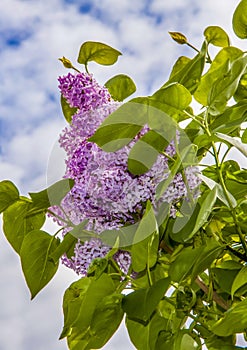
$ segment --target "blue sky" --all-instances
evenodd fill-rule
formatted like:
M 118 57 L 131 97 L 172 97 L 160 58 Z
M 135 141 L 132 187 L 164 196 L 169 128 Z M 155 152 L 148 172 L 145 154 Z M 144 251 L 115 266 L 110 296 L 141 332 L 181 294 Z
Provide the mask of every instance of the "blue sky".
M 68 73 L 57 59 L 64 55 L 76 63 L 79 47 L 84 41 L 91 40 L 105 42 L 124 53 L 113 67 L 102 67 L 92 63 L 89 68 L 99 82 L 103 83 L 118 72 L 130 75 L 136 83 L 138 88 L 137 95 L 148 94 L 160 87 L 166 80 L 176 58 L 181 55 L 193 56 L 194 52 L 183 46 L 179 46 L 169 38 L 167 31 L 182 31 L 194 46 L 200 47 L 203 39 L 203 29 L 209 25 L 219 25 L 229 32 L 233 45 L 243 46 L 242 42 L 235 37 L 231 29 L 231 16 L 239 0 L 206 0 L 175 0 L 171 1 L 159 0 L 121 0 L 88 0 L 1 0 L 0 5 L 0 168 L 0 180 L 9 179 L 17 184 L 23 194 L 46 187 L 48 160 L 58 151 L 54 146 L 65 123 L 60 110 L 57 86 L 57 76 Z M 22 276 L 18 258 L 8 245 L 4 237 L 0 234 L 1 294 L 0 327 L 1 331 L 1 340 L 0 349 L 39 350 L 66 350 L 66 343 L 57 341 L 62 325 L 62 295 L 67 286 L 77 277 L 65 268 L 60 269 L 53 282 L 31 302 Z M 109 350 L 134 349 L 123 330 L 104 349 Z

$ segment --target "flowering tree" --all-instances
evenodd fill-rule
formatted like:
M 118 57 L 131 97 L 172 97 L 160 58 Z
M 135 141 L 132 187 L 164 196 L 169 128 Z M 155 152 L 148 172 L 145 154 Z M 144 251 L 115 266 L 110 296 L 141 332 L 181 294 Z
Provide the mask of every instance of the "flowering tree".
M 62 64 L 74 72 L 58 78 L 62 109 L 68 125 L 61 133 L 59 143 L 66 153 L 66 171 L 63 179 L 42 191 L 23 198 L 12 182 L 5 180 L 0 183 L 0 210 L 3 214 L 3 231 L 14 250 L 20 255 L 23 272 L 33 299 L 49 282 L 56 272 L 60 261 L 77 274 L 77 279 L 65 292 L 63 301 L 64 325 L 60 338 L 66 337 L 70 350 L 98 349 L 105 345 L 117 329 L 124 316 L 130 338 L 137 349 L 155 350 L 164 349 L 201 349 L 204 343 L 208 349 L 236 349 L 236 332 L 245 334 L 247 327 L 247 294 L 246 191 L 247 173 L 237 162 L 226 157 L 233 147 L 246 156 L 247 133 L 242 129 L 247 117 L 247 56 L 242 50 L 231 46 L 227 33 L 221 27 L 211 26 L 204 30 L 204 41 L 200 50 L 191 45 L 183 34 L 171 31 L 170 36 L 180 44 L 188 45 L 197 51 L 195 58 L 179 57 L 172 69 L 169 79 L 162 87 L 150 96 L 133 98 L 123 103 L 136 89 L 134 82 L 128 76 L 120 74 L 107 81 L 103 88 L 88 71 L 88 62 L 93 61 L 103 65 L 112 65 L 121 53 L 108 45 L 96 42 L 86 42 L 80 48 L 78 63 L 85 65 L 85 72 L 81 72 L 65 57 L 61 58 Z M 242 0 L 236 9 L 233 18 L 233 28 L 237 36 L 243 39 L 247 37 L 247 0 Z M 53 219 L 60 227 L 54 236 L 44 231 L 42 227 L 47 216 Z M 214 59 L 210 54 L 210 44 L 220 48 Z M 191 106 L 192 99 L 200 105 L 199 113 L 194 112 Z M 209 165 L 202 164 L 202 159 L 210 154 L 213 162 Z

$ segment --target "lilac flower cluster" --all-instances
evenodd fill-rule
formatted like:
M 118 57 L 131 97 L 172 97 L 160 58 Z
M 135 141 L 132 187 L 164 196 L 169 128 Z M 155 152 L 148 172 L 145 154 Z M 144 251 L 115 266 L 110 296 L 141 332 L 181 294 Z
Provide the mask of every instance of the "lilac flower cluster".
M 140 217 L 143 213 L 143 205 L 148 199 L 155 204 L 155 196 L 157 185 L 169 176 L 168 159 L 160 154 L 155 163 L 147 173 L 139 176 L 132 175 L 127 168 L 128 154 L 135 141 L 113 153 L 106 153 L 95 144 L 87 141 L 104 119 L 121 105 L 117 102 L 112 101 L 107 89 L 100 86 L 91 75 L 81 73 L 74 75 L 70 74 L 59 78 L 59 87 L 62 94 L 71 106 L 79 108 L 73 118 L 70 126 L 66 127 L 60 137 L 60 146 L 67 152 L 65 177 L 75 179 L 75 185 L 63 200 L 61 204 L 62 210 L 58 210 L 60 217 L 68 217 L 74 224 L 78 224 L 84 220 L 88 220 L 86 228 L 99 233 L 106 229 L 118 228 L 127 223 L 134 223 L 136 217 Z M 62 259 L 64 264 L 83 276 L 87 275 L 87 270 L 93 259 L 105 256 L 109 250 L 99 238 L 84 242 L 78 241 L 75 247 L 74 256 L 70 259 L 65 255 Z M 185 184 L 181 174 L 177 174 L 161 198 L 172 206 L 171 215 L 176 216 L 175 206 L 181 199 L 186 197 L 188 189 L 194 191 L 194 196 L 198 195 L 198 186 L 200 181 L 197 175 L 197 168 L 193 167 L 185 169 L 187 184 Z M 115 254 L 114 258 L 124 273 L 128 272 L 131 261 L 130 253 L 124 251 L 120 251 Z M 173 158 L 176 152 L 174 139 L 166 149 L 167 154 Z

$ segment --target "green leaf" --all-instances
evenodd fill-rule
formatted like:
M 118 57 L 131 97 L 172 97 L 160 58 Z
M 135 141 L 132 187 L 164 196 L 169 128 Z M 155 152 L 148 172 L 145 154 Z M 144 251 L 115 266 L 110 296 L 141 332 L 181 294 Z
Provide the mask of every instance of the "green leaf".
M 112 336 L 118 328 L 122 320 L 124 313 L 121 306 L 121 302 L 123 297 L 121 294 L 113 294 L 104 297 L 97 305 L 94 311 L 91 322 L 90 327 L 90 340 L 87 346 L 87 349 L 99 349 L 103 347 L 108 341 Z
M 209 69 L 202 77 L 197 89 L 194 94 L 195 99 L 200 103 L 207 107 L 208 103 L 208 99 L 211 92 L 212 86 L 214 82 L 218 79 L 222 79 L 222 77 L 226 74 L 229 67 L 229 63 L 231 63 L 235 60 L 243 55 L 243 52 L 239 49 L 235 47 L 226 47 L 221 49 L 214 59 Z
M 175 337 L 174 341 L 173 348 L 172 350 L 193 350 L 193 349 L 197 350 L 198 348 L 198 344 L 195 340 L 191 335 L 188 330 L 180 330 L 175 334 L 174 338 Z
M 170 74 L 169 79 L 170 80 L 181 70 L 185 67 L 185 65 L 191 61 L 191 59 L 185 56 L 182 56 L 178 58 L 174 65 Z
M 233 96 L 238 86 L 241 77 L 246 68 L 247 60 L 247 55 L 242 57 L 238 58 L 231 64 L 229 63 L 227 71 L 224 76 L 217 79 L 213 84 L 210 92 L 208 96 L 209 113 L 213 115 L 217 115 L 222 113 L 225 109 L 227 101 Z
M 247 0 L 241 0 L 234 12 L 232 21 L 233 27 L 233 29 L 235 33 L 239 38 L 243 39 L 247 38 Z
M 68 253 L 75 245 L 78 241 L 78 239 L 77 239 L 69 233 L 67 233 L 64 237 L 62 241 L 58 246 L 53 252 L 49 254 L 49 258 L 53 260 L 53 261 L 55 264 L 64 253 Z
M 199 258 L 194 266 L 192 270 L 191 275 L 192 281 L 198 275 L 202 272 L 209 268 L 214 261 L 224 249 L 215 239 L 211 239 L 207 241 L 207 244 L 204 248 Z
M 189 235 L 188 239 L 189 239 L 194 236 L 195 233 L 207 222 L 209 215 L 210 215 L 217 197 L 217 188 L 215 188 L 210 191 L 209 192 L 201 204 L 201 207 L 194 225 L 194 229 L 192 231 Z
M 68 192 L 70 191 L 74 184 L 74 180 L 70 179 L 64 179 L 55 183 L 46 189 L 41 191 L 37 193 L 29 193 L 30 197 L 32 198 L 33 204 L 36 209 L 46 209 L 54 205 L 60 205 L 61 200 L 65 197 Z
M 232 297 L 233 297 L 235 293 L 236 293 L 238 289 L 247 284 L 247 266 L 244 266 L 239 272 L 235 278 L 232 285 L 231 292 Z
M 93 136 L 88 139 L 89 142 L 94 142 L 106 152 L 113 152 L 118 150 L 129 143 L 143 127 L 147 123 L 148 107 L 145 103 L 137 103 L 133 100 L 122 105 L 114 112 L 104 120 L 104 121 L 96 131 Z
M 236 91 L 235 92 L 234 96 L 233 96 L 235 100 L 236 101 L 238 102 L 243 100 L 246 99 L 247 99 L 247 73 L 246 73 L 244 74 L 243 74 L 239 82 L 239 84 Z
M 88 343 L 90 337 L 87 331 L 91 324 L 94 313 L 96 308 L 103 298 L 114 293 L 115 289 L 113 281 L 107 274 L 103 273 L 100 277 L 96 278 L 92 277 L 84 277 L 73 283 L 70 286 L 65 292 L 63 301 L 64 321 L 64 327 L 60 339 L 66 336 L 71 337 L 70 342 L 74 342 L 75 345 L 82 340 L 85 334 L 84 342 Z
M 140 289 L 131 293 L 124 297 L 123 302 L 123 309 L 126 313 L 129 319 L 138 319 L 142 321 L 147 322 L 150 318 L 155 309 L 169 287 L 170 283 L 170 278 L 163 278 L 158 281 L 149 288 L 145 289 Z
M 3 230 L 6 237 L 8 241 L 16 252 L 19 254 L 22 244 L 24 238 L 27 233 L 31 231 L 36 229 L 40 229 L 43 225 L 45 221 L 45 217 L 44 213 L 38 213 L 31 215 L 27 215 L 32 207 L 32 203 L 27 199 L 25 200 L 20 200 L 16 202 L 6 209 L 3 214 Z
M 177 82 L 184 86 L 193 94 L 197 87 L 200 81 L 204 66 L 207 48 L 207 44 L 203 43 L 201 51 L 191 60 L 186 64 L 175 74 L 173 74 L 166 84 L 162 86 L 162 88 L 168 85 L 173 82 Z
M 126 325 L 130 338 L 136 349 L 147 350 L 156 350 L 155 345 L 158 337 L 161 331 L 166 329 L 168 324 L 168 320 L 159 316 L 159 315 L 155 314 L 151 321 L 147 325 L 143 325 L 143 324 L 135 321 L 126 317 Z
M 1 213 L 5 210 L 12 204 L 16 202 L 19 198 L 19 192 L 17 188 L 12 182 L 7 180 L 4 180 L 0 182 L 0 213 Z
M 240 151 L 243 155 L 247 157 L 247 146 L 242 143 L 238 140 L 228 135 L 216 132 L 216 136 L 222 140 L 227 142 L 228 143 L 229 143 Z
M 24 238 L 21 248 L 20 253 L 22 268 L 27 284 L 31 293 L 32 300 L 42 288 L 43 289 L 52 278 L 56 272 L 58 267 L 58 262 L 54 263 L 53 261 L 49 259 L 49 255 L 57 248 L 59 244 L 59 240 L 48 234 L 47 232 L 39 230 L 35 230 L 28 233 Z
M 227 311 L 222 318 L 217 321 L 212 327 L 212 332 L 219 336 L 228 336 L 237 333 L 241 333 L 245 331 L 247 327 L 247 299 L 245 299 L 240 302 L 236 304 Z
M 147 204 L 145 213 L 139 224 L 134 236 L 131 251 L 132 260 L 132 264 L 134 271 L 138 272 L 144 270 L 147 266 L 150 268 L 155 264 L 157 260 L 157 256 L 159 240 L 159 236 L 158 227 L 155 216 L 152 206 L 149 201 Z
M 171 107 L 181 111 L 187 108 L 190 104 L 192 100 L 192 97 L 189 91 L 182 85 L 178 83 L 171 83 L 171 84 L 164 87 L 155 92 L 151 97 Z
M 206 28 L 204 32 L 204 35 L 207 40 L 207 42 L 212 44 L 216 46 L 223 47 L 229 46 L 230 44 L 229 38 L 227 34 L 221 27 L 215 26 L 210 26 Z
M 240 127 L 240 125 L 246 121 L 247 121 L 247 106 L 246 101 L 242 101 L 226 109 L 224 113 L 217 117 L 211 125 L 211 129 L 215 132 L 220 132 L 226 134 L 228 134 L 236 130 Z
M 242 143 L 247 143 L 247 130 L 246 128 L 242 135 L 241 139 Z
M 136 86 L 132 79 L 128 76 L 123 74 L 120 74 L 113 77 L 106 82 L 105 85 L 112 97 L 115 101 L 122 101 L 131 95 L 136 91 Z
M 196 248 L 188 247 L 183 249 L 176 258 L 171 264 L 169 270 L 169 277 L 170 275 L 172 281 L 177 282 L 179 282 L 185 280 L 191 273 L 193 268 L 201 254 L 203 250 L 203 246 Z
M 66 99 L 61 95 L 61 105 L 63 113 L 64 116 L 68 123 L 71 123 L 72 119 L 72 116 L 76 113 L 77 109 L 77 108 L 70 107 L 70 106 Z
M 110 65 L 114 64 L 117 60 L 119 55 L 123 55 L 119 51 L 115 49 L 108 45 L 99 42 L 87 41 L 81 45 L 78 58 L 78 63 L 82 64 L 87 65 L 89 61 L 94 61 L 102 65 Z

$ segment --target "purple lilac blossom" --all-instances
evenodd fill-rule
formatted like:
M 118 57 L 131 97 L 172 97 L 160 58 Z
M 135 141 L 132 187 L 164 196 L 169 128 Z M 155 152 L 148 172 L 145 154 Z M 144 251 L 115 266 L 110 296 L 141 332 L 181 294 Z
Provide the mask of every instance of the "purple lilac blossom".
M 68 218 L 75 226 L 87 218 L 88 223 L 85 228 L 99 233 L 106 229 L 116 229 L 127 223 L 134 223 L 136 216 L 140 218 L 143 213 L 143 204 L 149 199 L 155 207 L 155 195 L 157 185 L 169 175 L 168 159 L 160 154 L 155 163 L 147 173 L 139 176 L 132 175 L 127 168 L 128 155 L 134 143 L 147 129 L 137 135 L 134 141 L 116 152 L 106 153 L 96 145 L 87 140 L 107 116 L 117 109 L 122 104 L 112 101 L 107 89 L 100 86 L 92 76 L 84 73 L 74 75 L 70 74 L 59 78 L 59 87 L 62 94 L 70 105 L 79 108 L 72 118 L 71 124 L 64 129 L 59 139 L 60 145 L 67 153 L 65 178 L 72 178 L 75 182 L 74 186 L 61 203 L 62 210 L 56 207 L 52 210 L 62 218 Z M 85 276 L 90 263 L 96 258 L 103 258 L 108 252 L 110 248 L 104 245 L 99 238 L 84 242 L 78 241 L 74 250 L 74 255 L 69 259 L 65 254 L 61 260 L 67 267 L 71 268 L 80 275 Z M 170 216 L 175 217 L 178 210 L 174 206 L 188 195 L 187 190 L 193 191 L 194 198 L 199 195 L 198 187 L 200 183 L 197 167 L 190 167 L 184 170 L 187 181 L 187 188 L 180 173 L 176 175 L 161 198 L 172 206 Z M 127 274 L 131 263 L 130 253 L 122 250 L 113 255 L 123 273 Z M 172 140 L 165 151 L 171 158 L 176 154 L 176 144 L 180 138 L 177 133 L 177 140 Z M 60 225 L 62 220 L 57 220 Z M 68 232 L 68 227 L 64 232 Z

